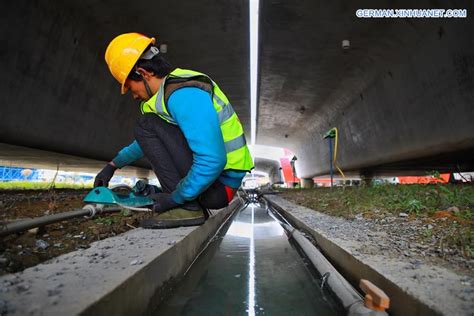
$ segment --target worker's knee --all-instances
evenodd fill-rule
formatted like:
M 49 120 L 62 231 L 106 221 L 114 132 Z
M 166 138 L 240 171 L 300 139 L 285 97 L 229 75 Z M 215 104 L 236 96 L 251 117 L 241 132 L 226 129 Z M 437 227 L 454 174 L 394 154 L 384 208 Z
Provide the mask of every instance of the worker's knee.
M 154 126 L 153 125 L 157 123 L 157 120 L 161 119 L 155 114 L 151 113 L 146 113 L 138 118 L 137 121 L 136 125 L 136 129 L 149 129 Z
M 159 126 L 160 125 L 162 120 L 155 114 L 153 113 L 147 113 L 138 118 L 134 129 L 134 134 L 136 139 L 139 139 L 140 137 L 147 136 L 154 133 L 158 125 Z

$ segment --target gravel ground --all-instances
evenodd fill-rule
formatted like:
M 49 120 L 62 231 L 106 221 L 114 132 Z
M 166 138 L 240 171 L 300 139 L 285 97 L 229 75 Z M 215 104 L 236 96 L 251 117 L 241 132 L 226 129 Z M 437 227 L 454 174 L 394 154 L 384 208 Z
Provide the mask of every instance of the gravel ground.
M 236 200 L 230 207 L 219 210 L 213 210 L 213 215 L 203 226 L 183 227 L 172 229 L 134 229 L 113 238 L 109 238 L 91 243 L 87 249 L 79 249 L 17 273 L 0 276 L 0 315 L 30 315 L 34 316 L 53 315 L 125 315 L 149 315 L 145 311 L 149 308 L 156 308 L 156 304 L 166 295 L 166 291 L 182 274 L 192 261 L 208 238 L 209 234 L 213 234 L 234 209 L 242 205 Z
M 474 231 L 472 222 L 458 218 L 454 214 L 460 211 L 455 207 L 448 207 L 447 210 L 432 212 L 432 215 L 411 213 L 406 211 L 389 211 L 376 209 L 359 213 L 346 207 L 347 210 L 341 210 L 336 214 L 348 220 L 338 222 L 343 228 L 332 225 L 317 228 L 324 229 L 330 236 L 344 239 L 349 236 L 354 240 L 368 244 L 365 248 L 359 250 L 363 254 L 374 254 L 381 251 L 392 257 L 398 257 L 402 256 L 413 261 L 430 262 L 470 276 L 474 276 L 473 268 L 474 264 L 474 254 L 469 243 L 473 238 Z M 285 191 L 282 196 L 293 203 L 311 208 L 315 207 L 314 195 L 317 191 L 305 190 Z M 334 215 L 334 213 L 323 208 L 316 208 L 318 212 Z M 353 206 L 357 210 L 357 205 Z M 355 228 L 354 232 L 350 228 Z
M 435 233 L 430 243 L 417 242 L 419 232 L 428 229 L 428 225 L 434 226 L 441 225 L 448 219 L 444 218 L 436 219 L 429 224 L 405 215 L 388 215 L 383 218 L 365 218 L 361 215 L 356 215 L 354 219 L 347 219 L 327 215 L 320 212 L 297 205 L 279 196 L 272 195 L 267 197 L 303 222 L 309 227 L 323 236 L 332 241 L 362 261 L 366 262 L 376 270 L 386 276 L 396 284 L 428 305 L 446 315 L 471 315 L 474 310 L 474 275 L 472 269 L 474 259 L 463 257 L 453 250 L 448 248 L 438 247 L 439 243 L 438 237 Z
M 88 248 L 92 242 L 115 236 L 137 227 L 140 221 L 149 215 L 144 213 L 131 213 L 126 216 L 120 213 L 102 215 L 93 219 L 77 218 L 45 226 L 21 233 L 11 234 L 0 239 L 0 275 L 22 271 L 27 268 L 72 251 Z M 63 190 L 21 191 L 0 191 L 0 223 L 15 220 L 38 217 L 69 211 L 75 208 L 82 208 L 84 204 L 82 200 L 89 190 Z

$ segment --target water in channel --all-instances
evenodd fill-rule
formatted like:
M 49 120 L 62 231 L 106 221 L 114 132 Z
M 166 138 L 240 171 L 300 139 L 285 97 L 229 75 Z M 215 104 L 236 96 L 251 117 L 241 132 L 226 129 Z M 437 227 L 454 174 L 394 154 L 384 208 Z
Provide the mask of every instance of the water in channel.
M 167 300 L 161 303 L 153 314 L 158 315 L 344 315 L 343 310 L 326 289 L 321 290 L 319 277 L 308 266 L 288 239 L 281 225 L 270 216 L 267 210 L 256 204 L 252 204 L 235 215 L 231 223 L 222 229 L 220 233 L 195 263 Z

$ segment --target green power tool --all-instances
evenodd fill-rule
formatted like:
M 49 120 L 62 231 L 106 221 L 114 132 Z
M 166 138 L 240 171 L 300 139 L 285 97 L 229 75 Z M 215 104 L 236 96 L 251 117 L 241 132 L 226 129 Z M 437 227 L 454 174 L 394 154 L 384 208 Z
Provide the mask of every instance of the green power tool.
M 104 205 L 117 205 L 126 208 L 136 208 L 154 205 L 154 201 L 149 197 L 155 194 L 160 193 L 163 191 L 156 186 L 148 184 L 144 180 L 139 180 L 133 188 L 126 186 L 120 186 L 110 189 L 106 187 L 96 187 L 87 194 L 83 201 L 87 203 L 92 203 Z
M 104 206 L 118 206 L 122 208 L 137 211 L 146 211 L 151 212 L 154 201 L 150 196 L 162 192 L 160 188 L 146 183 L 142 181 L 138 181 L 136 185 L 132 188 L 125 186 L 121 186 L 110 189 L 106 187 L 96 187 L 89 192 L 83 200 L 85 203 L 96 204 L 89 207 L 101 209 Z M 201 208 L 191 210 L 179 207 L 160 214 L 153 214 L 153 217 L 144 220 L 140 222 L 140 226 L 144 228 L 151 228 L 155 229 L 168 228 L 174 228 L 184 226 L 196 226 L 204 223 L 209 214 Z

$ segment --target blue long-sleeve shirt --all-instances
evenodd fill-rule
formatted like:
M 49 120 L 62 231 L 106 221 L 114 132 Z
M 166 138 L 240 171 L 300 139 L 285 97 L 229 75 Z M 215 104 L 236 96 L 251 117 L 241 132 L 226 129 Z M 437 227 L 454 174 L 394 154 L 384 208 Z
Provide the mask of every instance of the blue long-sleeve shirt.
M 193 154 L 193 163 L 186 177 L 181 180 L 172 194 L 172 198 L 178 203 L 193 200 L 217 179 L 224 184 L 233 188 L 238 188 L 246 172 L 223 170 L 226 164 L 226 152 L 216 111 L 213 106 L 211 97 L 208 93 L 200 89 L 192 87 L 186 87 L 175 91 L 168 99 L 168 110 L 182 131 Z M 114 164 L 119 168 L 129 164 L 144 156 L 138 143 L 135 141 L 123 148 L 113 160 Z

